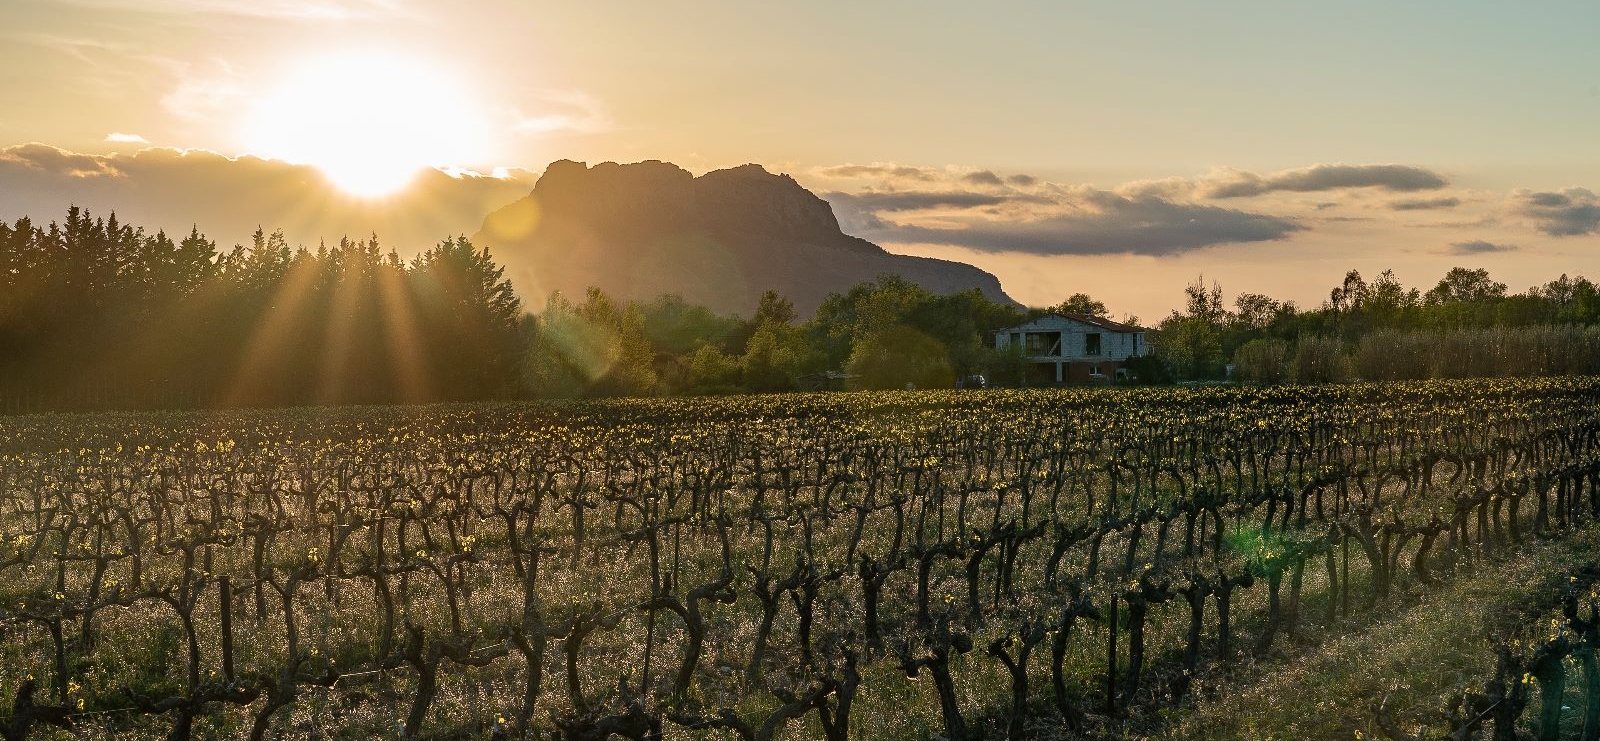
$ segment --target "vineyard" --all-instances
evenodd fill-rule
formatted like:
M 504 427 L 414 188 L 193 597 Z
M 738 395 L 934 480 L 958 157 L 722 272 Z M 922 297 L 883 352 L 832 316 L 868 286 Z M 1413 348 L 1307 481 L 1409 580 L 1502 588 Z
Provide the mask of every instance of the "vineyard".
M 1600 380 L 1522 379 L 1303 387 L 844 394 L 598 402 L 15 417 L 0 420 L 0 738 L 200 738 L 925 739 L 1117 737 L 1133 717 L 1205 697 L 1217 672 L 1307 630 L 1383 610 L 1547 541 L 1589 536 L 1600 509 Z M 1596 574 L 1571 563 L 1570 586 L 1518 635 L 1495 644 L 1500 670 L 1465 687 L 1448 720 L 1420 729 L 1375 707 L 1372 721 L 1396 738 L 1600 737 Z

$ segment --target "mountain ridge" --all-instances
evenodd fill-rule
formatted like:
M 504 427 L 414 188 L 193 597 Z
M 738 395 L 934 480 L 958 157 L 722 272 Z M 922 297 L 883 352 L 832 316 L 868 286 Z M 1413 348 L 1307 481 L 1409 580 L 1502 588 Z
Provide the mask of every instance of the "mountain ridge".
M 575 297 L 592 285 L 619 299 L 644 301 L 671 292 L 720 312 L 749 315 L 765 290 L 775 289 L 791 300 L 802 315 L 810 314 L 828 295 L 886 274 L 898 275 L 942 295 L 976 287 L 992 300 L 1015 304 L 992 274 L 964 263 L 890 253 L 872 242 L 842 233 L 830 204 L 785 174 L 774 174 L 754 163 L 694 175 L 672 163 L 655 160 L 626 164 L 557 160 L 548 167 L 527 196 L 490 213 L 473 241 L 490 248 L 527 301 L 541 302 L 554 289 Z

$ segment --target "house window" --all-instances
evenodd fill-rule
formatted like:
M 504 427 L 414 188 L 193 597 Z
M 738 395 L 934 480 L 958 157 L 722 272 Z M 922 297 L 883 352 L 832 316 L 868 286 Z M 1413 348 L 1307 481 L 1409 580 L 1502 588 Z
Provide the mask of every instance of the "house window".
M 1061 348 L 1061 332 L 1038 332 L 1026 334 L 1026 347 L 1028 355 L 1037 356 L 1059 356 Z
M 1097 356 L 1101 354 L 1101 333 L 1086 333 L 1084 341 L 1084 354 L 1087 356 Z
M 1099 365 L 1093 365 L 1090 369 L 1091 376 L 1101 376 L 1101 369 Z
M 1011 332 L 1009 338 L 1011 345 L 1020 345 L 1021 343 L 1022 333 L 1018 332 Z

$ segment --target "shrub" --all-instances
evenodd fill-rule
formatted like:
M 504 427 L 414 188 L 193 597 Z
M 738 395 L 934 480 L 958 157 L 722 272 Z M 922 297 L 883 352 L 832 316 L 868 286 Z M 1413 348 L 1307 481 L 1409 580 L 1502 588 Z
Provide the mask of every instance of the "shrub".
M 1291 371 L 1295 381 L 1301 383 L 1329 383 L 1342 381 L 1346 378 L 1345 361 L 1342 344 L 1337 338 L 1319 335 L 1301 336 L 1296 348 Z
M 1430 344 L 1425 336 L 1419 333 L 1394 330 L 1376 330 L 1360 339 L 1351 355 L 1350 366 L 1353 375 L 1363 380 L 1373 381 L 1386 380 L 1415 380 L 1429 377 Z
M 1241 382 L 1266 384 L 1279 383 L 1286 379 L 1289 354 L 1287 344 L 1280 340 L 1268 338 L 1259 338 L 1243 344 L 1235 352 L 1233 358 L 1236 376 Z

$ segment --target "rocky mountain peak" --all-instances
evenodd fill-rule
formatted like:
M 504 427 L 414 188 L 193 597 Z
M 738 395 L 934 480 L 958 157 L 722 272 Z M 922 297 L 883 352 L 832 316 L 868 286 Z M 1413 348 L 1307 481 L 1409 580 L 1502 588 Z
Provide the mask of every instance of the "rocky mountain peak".
M 830 205 L 786 174 L 774 174 L 755 163 L 710 172 L 697 177 L 674 164 L 654 160 L 629 164 L 606 162 L 595 165 L 565 160 L 551 163 L 527 197 L 489 215 L 478 238 L 504 261 L 517 286 L 528 286 L 530 304 L 540 305 L 549 289 L 579 296 L 591 284 L 623 299 L 650 300 L 663 293 L 675 293 L 724 312 L 749 313 L 764 289 L 776 289 L 790 297 L 802 312 L 810 312 L 826 295 L 885 274 L 897 274 L 941 294 L 976 287 L 992 298 L 1009 301 L 992 275 L 962 263 L 894 255 L 871 243 L 843 233 Z

